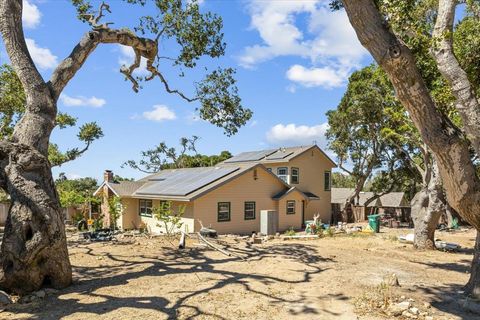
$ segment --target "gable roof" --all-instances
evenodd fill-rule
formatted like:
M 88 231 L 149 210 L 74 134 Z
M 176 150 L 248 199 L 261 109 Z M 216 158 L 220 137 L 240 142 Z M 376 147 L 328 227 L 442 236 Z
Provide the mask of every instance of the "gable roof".
M 256 163 L 243 164 L 231 166 L 227 165 L 212 167 L 205 167 L 174 169 L 163 170 L 134 182 L 127 181 L 123 181 L 119 183 L 111 183 L 105 182 L 95 191 L 94 195 L 98 193 L 105 184 L 118 196 L 126 196 L 136 198 L 147 198 L 182 201 L 190 201 L 195 199 L 248 172 L 257 168 L 261 169 L 273 177 L 283 185 L 289 187 L 285 182 L 269 171 L 262 164 Z
M 321 149 L 316 145 L 312 145 L 308 146 L 303 146 L 289 147 L 274 149 L 270 149 L 254 151 L 243 152 L 229 159 L 226 160 L 221 164 L 253 163 L 251 162 L 268 163 L 288 162 L 304 153 L 309 150 L 316 148 L 320 151 L 333 166 L 336 167 L 336 163 Z
M 309 192 L 304 192 L 297 188 L 297 187 L 294 186 L 290 188 L 283 190 L 277 194 L 272 197 L 272 199 L 277 200 L 279 200 L 285 197 L 287 195 L 296 192 L 300 193 L 302 197 L 306 200 L 319 200 L 320 198 L 314 194 Z
M 404 192 L 392 192 L 383 195 L 378 198 L 370 203 L 369 203 L 367 207 L 409 207 L 410 205 L 406 199 Z M 331 203 L 345 204 L 346 199 L 354 193 L 354 188 L 331 188 Z M 359 197 L 359 201 L 358 205 L 363 206 L 365 202 L 369 199 L 374 196 L 374 192 L 360 192 Z

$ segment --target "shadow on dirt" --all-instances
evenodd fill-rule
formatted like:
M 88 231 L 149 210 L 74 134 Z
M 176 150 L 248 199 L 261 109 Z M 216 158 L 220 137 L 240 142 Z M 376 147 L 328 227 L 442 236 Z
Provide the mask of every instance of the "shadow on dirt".
M 100 261 L 96 267 L 74 266 L 74 284 L 55 295 L 49 295 L 39 304 L 24 305 L 16 304 L 7 310 L 15 314 L 29 314 L 29 319 L 57 319 L 80 313 L 84 316 L 92 316 L 103 315 L 122 308 L 138 309 L 140 315 L 145 311 L 151 311 L 154 318 L 177 319 L 179 310 L 182 310 L 182 319 L 194 319 L 199 317 L 211 319 L 232 319 L 227 307 L 223 312 L 209 313 L 197 304 L 193 306 L 191 299 L 231 285 L 241 285 L 249 293 L 266 297 L 272 303 L 278 303 L 287 308 L 292 315 L 303 314 L 314 315 L 322 311 L 304 303 L 306 298 L 300 294 L 290 297 L 275 295 L 266 289 L 262 290 L 258 288 L 258 283 L 262 284 L 261 288 L 268 288 L 268 285 L 277 283 L 288 284 L 304 283 L 312 281 L 312 276 L 326 270 L 325 263 L 334 262 L 333 260 L 320 256 L 316 247 L 305 244 L 288 244 L 271 245 L 265 248 L 250 245 L 230 247 L 229 250 L 245 259 L 216 255 L 215 260 L 202 248 L 189 248 L 180 251 L 175 248 L 166 246 L 161 248 L 161 256 L 135 254 L 129 255 L 120 255 L 109 253 L 98 254 L 89 244 L 77 244 L 77 248 L 82 248 L 82 253 Z M 192 291 L 178 283 L 178 290 L 169 294 L 176 299 L 168 299 L 162 296 L 133 296 L 125 297 L 128 287 L 123 287 L 131 282 L 144 277 L 152 282 L 170 281 L 165 278 L 182 274 L 186 276 L 195 274 L 198 279 L 198 286 Z M 299 270 L 291 270 L 292 275 L 286 279 L 260 273 L 241 273 L 221 267 L 228 262 L 249 263 L 262 260 L 268 258 L 292 259 L 305 266 Z M 117 296 L 105 293 L 107 287 L 120 287 L 123 292 Z M 330 297 L 330 299 L 349 299 L 345 297 Z

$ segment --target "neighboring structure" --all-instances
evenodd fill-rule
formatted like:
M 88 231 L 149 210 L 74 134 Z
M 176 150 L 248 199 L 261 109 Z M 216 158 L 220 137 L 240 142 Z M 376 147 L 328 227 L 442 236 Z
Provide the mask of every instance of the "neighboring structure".
M 372 214 L 386 214 L 395 218 L 401 221 L 408 221 L 410 217 L 410 204 L 406 197 L 404 192 L 393 192 L 385 194 L 365 205 L 365 203 L 375 195 L 373 192 L 360 192 L 359 198 L 354 200 L 354 210 L 352 213 L 352 222 L 362 221 L 367 219 L 367 215 Z M 343 210 L 345 206 L 346 199 L 354 193 L 354 188 L 332 188 L 332 198 L 331 202 L 332 208 L 332 212 L 335 216 L 339 216 Z
M 102 207 L 106 224 L 110 224 L 108 213 L 108 199 L 113 196 L 119 196 L 125 209 L 117 224 L 123 229 L 139 228 L 143 224 L 152 232 L 156 233 L 162 231 L 152 213 L 152 208 L 160 205 L 162 201 L 172 201 L 174 209 L 184 205 L 183 222 L 189 232 L 199 231 L 201 221 L 203 225 L 216 229 L 220 233 L 248 233 L 260 231 L 260 210 L 276 210 L 280 231 L 290 228 L 299 229 L 305 220 L 312 219 L 315 213 L 320 213 L 322 220 L 329 221 L 331 213 L 331 170 L 336 164 L 317 146 L 308 146 L 249 152 L 242 153 L 223 162 L 214 167 L 191 168 L 162 170 L 137 181 L 123 181 L 115 184 L 112 171 L 105 171 L 104 182 L 94 194 L 103 196 Z

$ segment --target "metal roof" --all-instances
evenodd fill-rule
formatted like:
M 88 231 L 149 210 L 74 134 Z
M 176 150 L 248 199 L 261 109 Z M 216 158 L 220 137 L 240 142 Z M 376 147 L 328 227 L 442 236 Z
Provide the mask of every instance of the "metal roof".
M 240 169 L 239 167 L 201 167 L 199 168 L 176 169 L 168 170 L 163 170 L 156 174 L 149 177 L 147 183 L 134 192 L 137 195 L 154 195 L 177 196 L 185 196 L 207 185 Z

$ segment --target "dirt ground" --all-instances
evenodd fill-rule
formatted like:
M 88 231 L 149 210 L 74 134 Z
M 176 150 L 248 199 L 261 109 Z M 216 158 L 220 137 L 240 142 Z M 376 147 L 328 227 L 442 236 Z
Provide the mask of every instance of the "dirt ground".
M 424 319 L 427 313 L 435 319 L 480 319 L 480 315 L 467 312 L 461 290 L 467 281 L 475 235 L 473 230 L 454 232 L 437 232 L 437 238 L 462 245 L 465 249 L 458 253 L 414 251 L 411 245 L 396 241 L 394 235 L 405 234 L 410 230 L 382 229 L 382 233 L 372 236 L 355 236 L 343 235 L 313 240 L 284 241 L 277 239 L 258 245 L 248 244 L 243 240 L 236 241 L 230 237 L 222 238 L 235 253 L 245 258 L 230 257 L 195 244 L 198 240 L 190 239 L 186 250 L 180 251 L 172 244 L 161 238 L 124 238 L 115 243 L 88 243 L 77 241 L 78 235 L 71 235 L 69 239 L 70 256 L 74 271 L 74 284 L 68 288 L 57 292 L 49 292 L 45 298 L 28 303 L 15 303 L 0 313 L 0 319 L 246 319 L 390 319 L 387 315 L 372 310 L 362 311 L 355 308 L 355 302 L 362 301 L 379 286 L 386 275 L 396 273 L 401 287 L 391 287 L 391 294 L 403 300 L 408 298 L 420 311 L 419 319 Z

